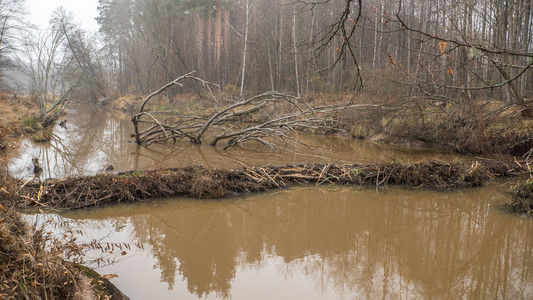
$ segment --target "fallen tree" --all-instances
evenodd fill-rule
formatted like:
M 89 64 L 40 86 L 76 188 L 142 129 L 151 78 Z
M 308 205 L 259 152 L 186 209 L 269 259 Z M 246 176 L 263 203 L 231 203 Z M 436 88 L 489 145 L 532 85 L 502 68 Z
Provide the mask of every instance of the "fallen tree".
M 202 144 L 208 135 L 210 139 L 209 144 L 214 146 L 223 141 L 227 142 L 225 149 L 243 142 L 254 141 L 273 147 L 275 141 L 285 143 L 289 140 L 300 142 L 288 134 L 294 131 L 340 131 L 338 113 L 348 108 L 374 108 L 378 105 L 354 105 L 350 102 L 331 105 L 315 106 L 305 102 L 298 97 L 274 91 L 267 92 L 247 98 L 233 98 L 217 99 L 211 90 L 213 84 L 194 76 L 192 72 L 181 76 L 152 93 L 143 100 L 138 113 L 132 117 L 135 132 L 134 135 L 136 143 L 148 146 L 153 143 L 172 141 L 184 138 L 195 144 Z M 189 109 L 190 114 L 184 114 L 169 104 L 170 111 L 160 114 L 147 111 L 147 105 L 151 99 L 174 85 L 183 86 L 184 81 L 192 81 L 199 82 L 204 88 L 209 100 L 209 107 L 194 111 L 189 108 L 195 105 L 192 100 L 181 104 Z
M 308 183 L 321 184 L 326 183 L 380 186 L 390 184 L 439 189 L 463 188 L 477 186 L 488 180 L 506 177 L 525 176 L 531 173 L 523 164 L 512 162 L 507 163 L 488 160 L 471 163 L 448 163 L 437 161 L 407 164 L 396 163 L 384 164 L 355 164 L 347 165 L 325 164 L 307 164 L 253 168 L 246 168 L 235 170 L 212 170 L 197 166 L 181 168 L 145 171 L 131 171 L 122 173 L 48 180 L 41 182 L 20 182 L 13 186 L 17 206 L 24 207 L 34 206 L 58 209 L 73 209 L 149 199 L 178 196 L 187 196 L 206 199 L 219 198 L 242 194 L 264 191 L 273 188 L 283 188 L 292 183 Z

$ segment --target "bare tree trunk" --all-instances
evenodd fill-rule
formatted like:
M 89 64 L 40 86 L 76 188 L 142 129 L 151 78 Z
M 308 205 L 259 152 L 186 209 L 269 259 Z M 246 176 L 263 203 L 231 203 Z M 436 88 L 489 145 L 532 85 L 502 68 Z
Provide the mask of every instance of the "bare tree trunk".
M 377 49 L 377 42 L 378 30 L 377 23 L 378 25 L 377 14 L 374 19 L 374 41 L 373 45 L 374 49 L 373 53 L 372 68 L 374 69 L 376 65 Z
M 296 20 L 296 9 L 294 6 L 293 11 L 293 24 L 292 29 L 293 47 L 294 63 L 295 69 L 296 87 L 296 91 L 297 97 L 300 97 L 300 83 L 298 65 L 298 52 L 296 38 L 297 40 L 296 31 L 296 25 L 297 27 Z
M 365 43 L 365 31 L 364 26 L 361 26 L 360 30 L 361 32 L 360 36 L 359 53 L 359 57 L 362 58 L 363 58 L 363 50 Z M 318 25 L 317 27 L 319 28 Z
M 215 70 L 217 78 L 218 83 L 221 84 L 221 72 L 220 67 L 221 59 L 222 45 L 221 41 L 222 25 L 222 9 L 221 0 L 216 0 L 215 5 L 216 9 L 215 16 L 215 32 L 214 36 L 215 56 Z
M 278 56 L 278 60 L 277 81 L 277 88 L 280 89 L 281 83 L 282 63 L 282 56 L 283 36 L 283 12 L 280 8 L 280 14 L 279 31 L 279 35 Z
M 269 68 L 270 78 L 271 86 L 271 90 L 274 91 L 275 89 L 274 85 L 274 81 L 272 65 L 271 56 L 270 47 L 267 39 L 266 43 L 268 58 Z
M 524 14 L 521 31 L 522 35 L 521 40 L 520 51 L 525 52 L 530 52 L 529 45 L 530 41 L 532 32 L 531 32 L 532 4 L 530 0 L 524 0 L 524 9 L 523 7 Z M 527 83 L 528 75 L 521 77 L 520 83 L 522 94 L 526 95 L 528 90 Z M 527 64 L 527 58 L 523 58 L 521 64 Z
M 228 76 L 230 64 L 229 61 L 230 39 L 230 34 L 231 36 L 230 27 L 230 14 L 227 4 L 224 9 L 224 41 L 223 39 L 224 47 L 224 64 L 223 85 L 227 84 L 228 80 Z
M 248 39 L 249 19 L 249 0 L 246 0 L 246 7 L 245 28 L 244 44 L 243 51 L 243 58 L 241 76 L 240 96 L 242 97 L 243 95 L 244 83 L 246 67 L 246 61 L 247 49 Z
M 306 94 L 310 94 L 309 91 L 310 75 L 310 71 L 312 63 L 312 50 L 308 49 L 307 67 L 306 76 Z M 312 12 L 311 25 L 309 37 L 309 43 L 312 44 L 313 34 L 314 36 L 315 15 L 313 11 Z
M 204 33 L 205 29 L 204 27 L 204 23 L 199 12 L 195 12 L 196 26 L 196 45 L 197 49 L 196 53 L 197 65 L 197 69 L 199 73 L 203 75 L 205 70 L 204 69 L 204 49 L 203 45 L 204 41 Z
M 211 8 L 208 4 L 206 7 L 206 15 L 207 21 L 206 36 L 208 55 L 208 60 L 207 58 L 208 64 L 208 78 L 211 78 L 211 75 L 213 71 L 214 62 L 213 57 L 214 59 L 212 44 L 212 21 Z
M 381 32 L 383 31 L 384 17 L 385 11 L 384 0 L 381 0 L 380 7 L 380 21 L 378 25 L 380 29 Z M 377 52 L 378 56 L 377 59 L 381 58 L 379 57 L 382 53 L 383 43 L 383 33 L 381 33 L 378 36 L 379 40 L 378 39 Z M 381 63 L 378 63 L 379 59 L 376 63 L 381 65 Z M 389 45 L 391 44 L 390 42 Z

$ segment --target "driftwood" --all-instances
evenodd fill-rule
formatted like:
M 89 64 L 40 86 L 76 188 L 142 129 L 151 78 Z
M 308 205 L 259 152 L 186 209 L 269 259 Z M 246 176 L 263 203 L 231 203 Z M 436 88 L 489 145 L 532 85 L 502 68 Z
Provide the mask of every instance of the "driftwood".
M 468 163 L 448 163 L 436 161 L 422 163 L 404 164 L 397 163 L 364 165 L 360 164 L 343 165 L 329 164 L 308 164 L 239 169 L 235 170 L 212 170 L 198 167 L 145 171 L 132 171 L 115 174 L 104 174 L 93 176 L 46 180 L 42 182 L 26 182 L 13 185 L 14 192 L 18 197 L 17 206 L 33 206 L 63 209 L 71 209 L 125 202 L 132 202 L 165 197 L 184 196 L 199 198 L 218 198 L 262 191 L 273 188 L 283 188 L 293 183 L 336 184 L 381 186 L 391 184 L 439 189 L 462 188 L 481 185 L 485 181 L 503 177 L 526 176 L 531 172 L 522 164 L 488 161 Z
M 209 88 L 212 84 L 196 77 L 188 73 L 167 84 L 144 99 L 138 113 L 132 119 L 135 130 L 135 140 L 137 144 L 148 145 L 159 142 L 172 141 L 183 138 L 188 139 L 191 143 L 202 144 L 207 135 L 210 139 L 209 144 L 214 146 L 221 141 L 227 141 L 226 148 L 248 141 L 255 141 L 273 147 L 275 140 L 284 143 L 289 140 L 295 140 L 289 133 L 295 131 L 340 131 L 339 126 L 337 126 L 340 122 L 336 116 L 339 112 L 348 108 L 366 108 L 373 107 L 377 105 L 342 105 L 314 106 L 304 102 L 298 97 L 274 91 L 267 92 L 245 99 L 217 99 Z M 174 85 L 181 85 L 185 79 L 189 79 L 201 82 L 207 89 L 213 106 L 200 112 L 190 115 L 179 114 L 174 108 L 170 115 L 166 113 L 163 118 L 145 110 L 147 103 L 156 95 Z

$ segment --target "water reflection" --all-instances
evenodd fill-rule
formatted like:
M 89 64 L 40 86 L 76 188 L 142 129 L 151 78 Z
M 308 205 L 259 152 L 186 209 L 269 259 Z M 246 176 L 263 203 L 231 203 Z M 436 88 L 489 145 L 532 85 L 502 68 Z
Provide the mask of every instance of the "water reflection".
M 421 159 L 441 159 L 452 160 L 454 156 L 434 151 L 410 149 L 381 145 L 349 138 L 303 135 L 299 137 L 310 147 L 294 144 L 273 150 L 268 147 L 253 143 L 224 150 L 220 147 L 212 147 L 208 145 L 193 145 L 186 141 L 179 141 L 175 144 L 153 145 L 147 148 L 131 143 L 130 133 L 134 132 L 129 118 L 97 107 L 76 106 L 69 110 L 67 128 L 56 126 L 54 130 L 54 138 L 50 143 L 37 145 L 28 140 L 22 142 L 20 149 L 10 160 L 9 170 L 17 177 L 32 177 L 31 157 L 39 157 L 44 170 L 42 178 L 55 178 L 73 175 L 88 175 L 102 172 L 107 166 L 112 165 L 115 171 L 175 167 L 181 167 L 191 165 L 202 165 L 208 168 L 225 168 L 279 164 L 329 162 L 347 163 L 354 162 L 365 163 L 394 160 L 409 161 L 417 161 Z
M 182 199 L 162 201 L 142 205 L 124 206 L 69 213 L 65 217 L 76 219 L 86 229 L 107 235 L 112 225 L 123 240 L 124 231 L 129 242 L 143 242 L 147 249 L 133 258 L 104 268 L 104 272 L 117 273 L 120 277 L 115 279 L 118 286 L 133 298 L 140 295 L 156 295 L 160 298 L 189 297 L 263 299 L 293 298 L 308 299 L 337 298 L 502 298 L 522 299 L 533 297 L 532 220 L 509 216 L 491 206 L 506 201 L 499 186 L 454 192 L 411 191 L 398 188 L 380 191 L 339 187 L 302 187 L 256 196 L 223 201 L 202 201 Z M 137 276 L 133 278 L 127 272 L 135 267 Z M 161 290 L 161 283 L 167 286 Z

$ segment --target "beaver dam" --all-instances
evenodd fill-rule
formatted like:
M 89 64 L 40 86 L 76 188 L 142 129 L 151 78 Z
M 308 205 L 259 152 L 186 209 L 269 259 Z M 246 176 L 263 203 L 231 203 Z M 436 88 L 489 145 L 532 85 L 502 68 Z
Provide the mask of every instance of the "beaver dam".
M 512 201 L 509 207 L 514 211 L 531 215 L 533 206 L 533 175 L 524 183 L 519 183 L 512 188 L 511 191 L 512 197 Z
M 150 199 L 183 196 L 206 199 L 212 199 L 264 191 L 274 188 L 282 188 L 294 183 L 361 185 L 381 186 L 390 184 L 421 188 L 443 189 L 460 188 L 479 186 L 485 181 L 505 177 L 524 176 L 531 173 L 525 165 L 518 162 L 501 162 L 486 160 L 469 163 L 457 162 L 449 163 L 438 161 L 404 164 L 400 163 L 380 164 L 353 164 L 347 165 L 325 164 L 304 164 L 247 168 L 228 170 L 207 169 L 201 166 L 143 171 L 131 171 L 114 174 L 101 174 L 93 176 L 71 177 L 60 179 L 51 179 L 40 182 L 31 181 L 19 182 L 13 187 L 20 200 L 16 204 L 23 207 L 36 206 L 58 209 L 74 209 Z
M 77 242 L 98 245 L 112 252 L 104 256 L 98 249 L 84 254 L 85 265 L 109 276 L 112 283 L 128 296 L 141 299 L 265 299 L 298 298 L 312 299 L 391 298 L 491 298 L 528 299 L 533 297 L 533 238 L 533 219 L 499 209 L 513 199 L 508 192 L 514 182 L 524 182 L 531 174 L 525 162 L 511 160 L 499 161 L 452 154 L 433 149 L 406 148 L 335 136 L 300 135 L 308 146 L 294 145 L 273 150 L 251 144 L 227 149 L 181 142 L 140 147 L 128 141 L 133 128 L 130 120 L 96 108 L 72 107 L 65 127 L 56 126 L 50 144 L 38 144 L 25 140 L 9 160 L 9 173 L 18 178 L 0 191 L 0 198 L 15 200 L 1 205 L 37 208 L 23 211 L 28 222 L 44 221 L 51 226 L 44 232 L 75 232 Z M 40 178 L 33 178 L 32 158 L 38 158 L 43 171 Z M 199 201 L 199 199 L 225 199 L 221 201 Z

